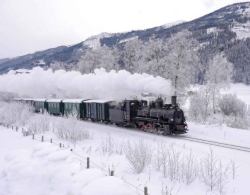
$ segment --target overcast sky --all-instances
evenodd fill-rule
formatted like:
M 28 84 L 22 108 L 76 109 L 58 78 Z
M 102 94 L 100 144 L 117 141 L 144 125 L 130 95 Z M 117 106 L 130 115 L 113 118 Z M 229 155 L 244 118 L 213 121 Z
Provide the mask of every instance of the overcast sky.
M 110 33 L 149 28 L 180 20 L 190 21 L 227 5 L 238 2 L 242 2 L 242 0 L 0 0 L 0 58 L 13 57 L 62 45 L 71 45 L 82 41 L 91 36 L 105 32 L 110 32 Z

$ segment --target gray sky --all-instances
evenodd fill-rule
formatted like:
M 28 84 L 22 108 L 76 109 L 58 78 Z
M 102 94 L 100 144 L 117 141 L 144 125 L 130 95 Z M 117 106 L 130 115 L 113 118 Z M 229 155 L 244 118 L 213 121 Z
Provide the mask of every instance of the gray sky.
M 13 57 L 35 52 L 35 51 L 42 50 L 62 45 L 71 45 L 82 41 L 91 36 L 104 32 L 114 33 L 140 29 L 144 29 L 161 25 L 179 20 L 183 20 L 188 21 L 197 18 L 230 4 L 238 2 L 242 2 L 242 0 L 0 0 L 0 58 Z

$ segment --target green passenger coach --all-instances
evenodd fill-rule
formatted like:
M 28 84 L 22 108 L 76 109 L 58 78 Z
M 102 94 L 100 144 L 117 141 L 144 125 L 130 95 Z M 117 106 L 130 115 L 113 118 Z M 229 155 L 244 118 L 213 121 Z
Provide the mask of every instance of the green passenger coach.
M 48 103 L 46 99 L 36 99 L 34 100 L 35 112 L 39 112 L 44 113 L 44 111 L 48 111 Z
M 59 115 L 63 115 L 64 113 L 64 105 L 62 101 L 64 100 L 61 99 L 49 99 L 48 101 L 47 99 L 48 107 L 48 112 L 51 114 Z
M 79 118 L 85 118 L 86 116 L 86 104 L 83 102 L 86 100 L 82 99 L 66 99 L 68 100 L 63 100 L 64 108 L 64 114 L 66 115 L 70 113 L 74 110 L 77 112 Z
M 109 109 L 113 102 L 114 101 L 104 100 L 87 100 L 89 101 L 85 101 L 86 105 L 86 114 L 87 118 L 89 118 L 93 121 L 109 121 Z

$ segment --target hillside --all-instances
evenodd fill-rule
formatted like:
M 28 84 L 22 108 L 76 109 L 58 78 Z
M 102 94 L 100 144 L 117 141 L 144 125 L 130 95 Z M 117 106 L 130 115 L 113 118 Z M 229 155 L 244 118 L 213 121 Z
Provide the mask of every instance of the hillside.
M 62 46 L 14 58 L 15 59 L 9 59 L 5 62 L 0 60 L 0 73 L 4 73 L 9 70 L 23 68 L 30 69 L 37 66 L 49 66 L 52 62 L 57 61 L 75 64 L 83 53 L 88 49 L 94 48 L 100 45 L 104 45 L 120 48 L 127 41 L 135 39 L 139 39 L 145 42 L 152 36 L 164 40 L 168 39 L 171 35 L 186 29 L 192 32 L 193 37 L 199 41 L 201 47 L 199 49 L 200 57 L 202 65 L 206 66 L 209 59 L 210 59 L 217 53 L 224 52 L 230 62 L 234 64 L 235 73 L 233 82 L 244 82 L 249 85 L 250 63 L 250 58 L 249 54 L 250 50 L 250 40 L 248 39 L 250 36 L 250 2 L 245 3 L 239 3 L 227 6 L 209 14 L 188 22 L 178 22 L 171 25 L 164 25 L 148 29 L 134 31 L 123 33 L 116 33 L 112 34 L 106 33 L 91 37 L 82 42 L 72 46 Z

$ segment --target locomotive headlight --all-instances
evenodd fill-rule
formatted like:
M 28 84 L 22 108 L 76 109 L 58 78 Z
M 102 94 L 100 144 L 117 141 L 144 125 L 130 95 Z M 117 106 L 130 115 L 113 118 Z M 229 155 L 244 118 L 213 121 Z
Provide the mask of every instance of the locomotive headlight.
M 171 117 L 171 121 L 174 121 L 173 117 L 172 119 Z

